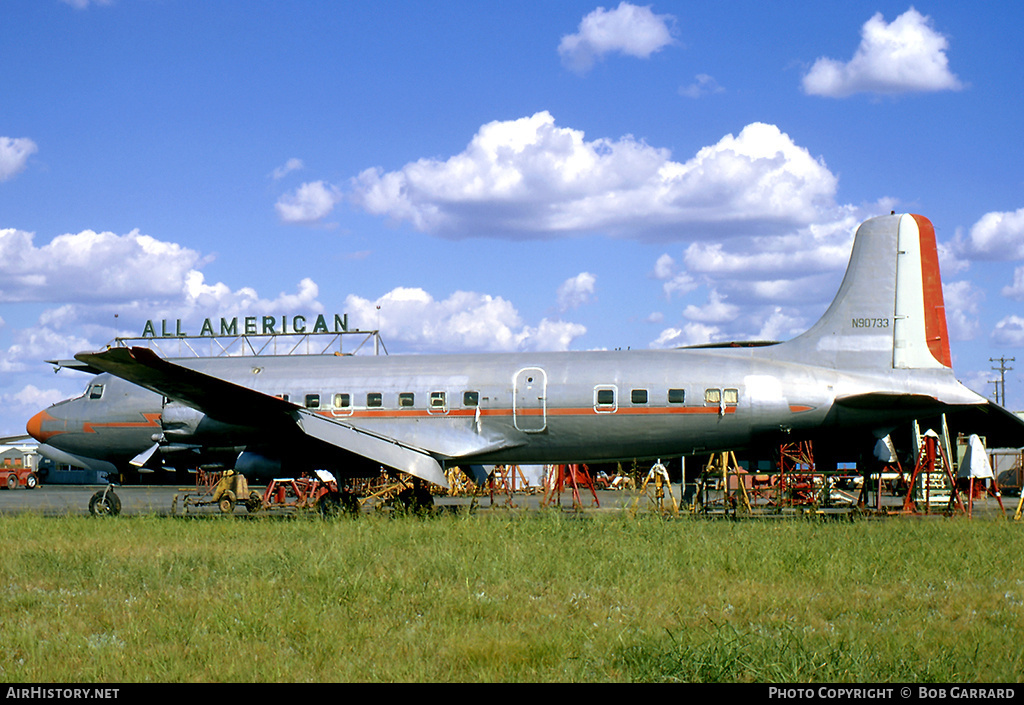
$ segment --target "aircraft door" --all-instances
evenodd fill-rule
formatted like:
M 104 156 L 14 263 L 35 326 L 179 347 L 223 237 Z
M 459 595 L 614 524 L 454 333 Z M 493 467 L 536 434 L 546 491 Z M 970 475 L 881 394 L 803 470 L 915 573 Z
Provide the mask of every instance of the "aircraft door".
M 540 367 L 528 367 L 517 372 L 514 378 L 514 385 L 513 396 L 514 400 L 513 413 L 515 428 L 521 431 L 535 433 L 544 431 L 546 427 L 546 372 Z

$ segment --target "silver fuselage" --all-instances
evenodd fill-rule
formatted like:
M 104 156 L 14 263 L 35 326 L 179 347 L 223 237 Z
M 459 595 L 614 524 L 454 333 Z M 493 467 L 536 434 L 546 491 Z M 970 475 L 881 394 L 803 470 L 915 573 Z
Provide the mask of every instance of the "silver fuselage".
M 589 462 L 688 455 L 826 434 L 863 428 L 880 434 L 915 415 L 903 408 L 857 410 L 836 405 L 836 399 L 870 392 L 927 395 L 940 404 L 974 403 L 979 399 L 943 371 L 846 372 L 777 359 L 784 345 L 769 347 L 520 354 L 349 356 L 279 356 L 173 360 L 177 364 L 272 396 L 283 397 L 300 408 L 419 447 L 446 461 L 538 463 Z M 167 403 L 164 397 L 105 373 L 95 377 L 84 395 L 49 408 L 39 427 L 48 446 L 81 458 L 104 458 L 116 464 L 125 462 L 159 440 L 210 447 L 233 447 L 267 443 L 266 432 L 255 419 L 252 424 L 223 423 L 191 408 Z
M 933 225 L 921 215 L 892 215 L 867 220 L 857 230 L 846 275 L 829 309 L 808 331 L 785 343 L 645 351 L 370 356 L 306 355 L 162 359 L 149 348 L 112 347 L 100 352 L 76 354 L 76 361 L 98 375 L 84 396 L 40 412 L 29 421 L 28 432 L 43 443 L 42 450 L 111 466 L 141 460 L 141 454 L 235 455 L 244 466 L 283 466 L 290 455 L 303 455 L 303 464 L 343 464 L 356 458 L 444 485 L 444 465 L 481 463 L 565 463 L 682 456 L 867 430 L 880 437 L 905 420 L 937 415 L 950 408 L 989 403 L 954 379 Z

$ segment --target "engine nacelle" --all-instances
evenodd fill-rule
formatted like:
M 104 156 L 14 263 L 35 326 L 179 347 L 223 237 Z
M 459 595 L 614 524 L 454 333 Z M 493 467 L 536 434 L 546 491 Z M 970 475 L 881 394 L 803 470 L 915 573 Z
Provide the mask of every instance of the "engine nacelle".
M 207 415 L 191 407 L 175 402 L 169 402 L 163 406 L 161 418 L 161 426 L 165 437 L 178 441 L 195 436 L 200 424 Z
M 244 451 L 239 454 L 234 466 L 235 471 L 245 475 L 248 480 L 266 480 L 284 476 L 281 459 L 266 456 L 260 453 L 251 451 Z

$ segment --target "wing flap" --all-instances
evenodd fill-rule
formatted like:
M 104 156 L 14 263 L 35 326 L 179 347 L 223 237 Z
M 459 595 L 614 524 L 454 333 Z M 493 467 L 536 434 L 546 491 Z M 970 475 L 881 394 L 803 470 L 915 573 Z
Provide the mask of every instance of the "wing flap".
M 308 410 L 299 408 L 294 415 L 298 426 L 306 434 L 324 442 L 342 448 L 390 467 L 402 470 L 407 473 L 446 488 L 450 487 L 443 471 L 435 458 L 423 451 L 388 437 L 374 434 L 347 424 L 326 418 Z

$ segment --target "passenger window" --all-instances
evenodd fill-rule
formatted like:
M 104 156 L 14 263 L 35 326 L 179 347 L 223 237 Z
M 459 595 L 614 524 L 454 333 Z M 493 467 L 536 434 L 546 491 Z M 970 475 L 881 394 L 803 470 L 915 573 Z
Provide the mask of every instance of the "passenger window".
M 716 404 L 723 407 L 728 406 L 736 406 L 738 403 L 738 389 L 734 388 L 729 388 L 725 389 L 705 389 L 705 402 L 709 404 Z
M 446 405 L 446 394 L 442 391 L 437 392 L 432 392 L 430 396 L 430 407 L 436 409 L 443 409 Z
M 468 407 L 477 407 L 479 404 L 479 393 L 476 391 L 465 391 L 463 395 L 463 406 Z
M 644 389 L 633 389 L 631 392 L 631 404 L 648 404 L 648 390 Z
M 90 386 L 89 399 L 96 400 L 101 399 L 103 394 L 104 385 L 100 384 Z
M 371 408 L 376 407 L 382 407 L 382 393 L 368 393 L 366 405 Z
M 615 399 L 614 390 L 610 389 L 598 389 L 596 392 L 596 403 L 600 406 L 610 406 L 615 404 Z
M 334 396 L 334 408 L 346 408 L 350 407 L 351 401 L 349 394 L 341 393 L 335 393 Z
M 685 399 L 684 389 L 668 389 L 668 402 L 671 404 L 683 404 Z
M 305 408 L 310 409 L 318 409 L 320 406 L 320 394 L 307 394 L 305 397 Z
M 399 406 L 403 408 L 414 407 L 414 393 L 408 392 L 404 393 L 399 393 Z

